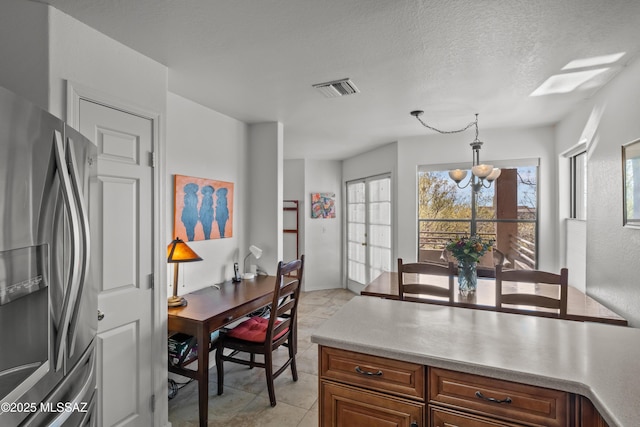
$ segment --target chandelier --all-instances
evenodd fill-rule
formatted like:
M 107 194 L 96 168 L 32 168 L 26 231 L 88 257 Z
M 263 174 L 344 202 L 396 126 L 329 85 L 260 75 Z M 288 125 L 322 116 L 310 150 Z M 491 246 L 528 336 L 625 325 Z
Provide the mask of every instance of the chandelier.
M 472 127 L 475 127 L 475 137 L 474 141 L 470 143 L 473 153 L 473 160 L 471 170 L 472 174 L 467 182 L 463 185 L 460 184 L 467 176 L 467 170 L 456 169 L 448 171 L 450 178 L 455 182 L 458 187 L 462 189 L 467 187 L 471 184 L 474 192 L 479 191 L 482 187 L 489 188 L 493 182 L 500 176 L 501 170 L 492 166 L 494 165 L 484 164 L 480 164 L 479 153 L 480 149 L 483 143 L 478 139 L 479 132 L 478 127 L 478 114 L 475 114 L 475 120 L 464 127 L 460 129 L 449 131 L 443 131 L 433 127 L 424 122 L 420 117 L 425 112 L 420 110 L 410 111 L 410 115 L 414 116 L 424 127 L 442 134 L 450 134 L 463 132 Z

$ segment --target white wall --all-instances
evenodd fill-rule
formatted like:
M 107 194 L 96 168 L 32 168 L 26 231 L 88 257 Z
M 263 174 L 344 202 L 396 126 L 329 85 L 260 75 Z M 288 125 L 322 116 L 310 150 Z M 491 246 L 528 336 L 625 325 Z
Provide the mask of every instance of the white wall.
M 49 7 L 39 3 L 21 0 L 3 0 L 0 9 L 0 70 L 0 85 L 29 100 L 43 109 L 48 109 L 48 70 L 49 52 L 48 48 L 49 30 L 48 18 L 49 14 Z
M 241 269 L 245 246 L 242 241 L 246 228 L 246 173 L 247 125 L 173 93 L 168 93 L 167 105 L 166 168 L 166 197 L 169 202 L 166 229 L 169 242 L 173 237 L 173 226 L 174 174 L 184 175 L 230 182 L 234 182 L 233 225 L 233 235 L 228 238 L 189 242 L 189 245 L 204 261 L 180 265 L 181 273 L 179 295 L 210 285 L 231 279 L 233 275 L 233 262 L 239 262 Z M 168 287 L 172 282 L 172 269 L 168 267 L 168 273 L 171 277 L 168 281 Z
M 622 189 L 621 146 L 640 137 L 640 61 L 628 65 L 607 87 L 599 91 L 596 96 L 577 109 L 557 126 L 556 138 L 559 153 L 579 141 L 586 127 L 596 129 L 589 148 L 587 171 L 588 176 L 587 217 L 587 293 L 627 319 L 633 327 L 640 327 L 640 283 L 637 265 L 640 258 L 640 230 L 622 227 Z M 588 124 L 592 115 L 596 119 Z
M 344 209 L 341 175 L 342 163 L 338 161 L 322 160 L 305 160 L 305 188 L 303 216 L 305 217 L 304 226 L 305 243 L 304 250 L 305 257 L 304 290 L 309 291 L 342 287 L 342 228 Z M 335 193 L 336 199 L 336 218 L 311 218 L 311 194 L 316 192 L 329 193 Z
M 561 266 L 557 254 L 557 193 L 556 176 L 557 164 L 553 128 L 549 127 L 543 127 L 524 130 L 503 129 L 503 130 L 480 129 L 480 140 L 484 142 L 480 154 L 481 161 L 488 163 L 492 161 L 535 158 L 539 158 L 540 162 L 538 190 L 539 194 L 539 239 L 538 243 L 539 255 L 539 268 L 552 271 L 558 270 Z M 398 237 L 397 256 L 409 260 L 417 259 L 417 168 L 422 165 L 459 163 L 472 164 L 472 151 L 469 144 L 473 139 L 471 131 L 462 134 L 440 135 L 428 135 L 403 139 L 398 142 L 397 179 L 398 193 L 397 202 L 398 222 L 397 233 Z
M 50 16 L 51 36 L 50 41 L 49 88 L 50 94 L 49 111 L 66 121 L 66 80 L 109 95 L 110 99 L 118 99 L 125 103 L 129 104 L 164 115 L 166 107 L 168 70 L 165 66 L 148 58 L 61 12 L 50 7 Z
M 248 271 L 250 263 L 254 263 L 269 274 L 275 275 L 278 262 L 282 260 L 283 190 L 283 125 L 277 122 L 249 124 L 247 160 L 248 167 L 247 172 L 248 176 L 247 191 L 249 198 L 246 205 L 248 222 L 248 228 L 245 236 L 247 247 L 252 244 L 264 250 L 262 256 L 257 262 L 252 256 L 247 266 Z
M 370 177 L 386 173 L 394 173 L 396 169 L 397 157 L 397 143 L 391 143 L 350 158 L 343 161 L 342 174 L 344 183 L 354 180 Z

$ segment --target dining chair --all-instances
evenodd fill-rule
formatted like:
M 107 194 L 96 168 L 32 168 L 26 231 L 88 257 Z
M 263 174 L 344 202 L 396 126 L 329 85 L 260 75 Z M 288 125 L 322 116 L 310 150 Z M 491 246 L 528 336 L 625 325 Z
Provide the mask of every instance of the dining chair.
M 420 302 L 421 299 L 428 299 L 431 303 L 434 296 L 440 298 L 438 301 L 442 301 L 448 304 L 452 304 L 454 300 L 454 279 L 455 271 L 453 263 L 443 264 L 425 262 L 411 263 L 403 263 L 402 258 L 398 258 L 398 295 L 400 300 L 408 300 Z M 440 285 L 428 283 L 428 275 L 435 276 L 448 276 L 448 287 Z M 419 296 L 407 298 L 405 294 L 419 295 Z
M 279 262 L 277 269 L 274 293 L 268 317 L 255 316 L 246 320 L 227 332 L 221 334 L 216 344 L 216 353 L 215 357 L 218 380 L 218 395 L 223 394 L 224 378 L 223 362 L 231 362 L 246 365 L 251 368 L 256 367 L 264 368 L 266 377 L 269 396 L 271 406 L 276 406 L 276 400 L 274 388 L 274 379 L 290 367 L 294 382 L 298 380 L 295 356 L 297 349 L 296 341 L 297 337 L 297 310 L 304 265 L 304 254 L 299 259 L 287 263 Z M 275 371 L 273 365 L 273 351 L 281 346 L 288 347 L 288 358 L 282 366 Z M 264 362 L 256 361 L 255 355 L 260 355 L 264 356 Z M 249 360 L 238 357 L 240 353 L 249 354 Z M 232 350 L 229 354 L 225 354 L 226 349 Z
M 505 305 L 518 306 L 514 308 L 510 308 L 509 311 L 521 312 L 531 314 L 531 310 L 523 309 L 519 306 L 539 307 L 557 310 L 558 317 L 566 319 L 567 313 L 568 279 L 568 268 L 562 268 L 559 274 L 537 270 L 504 270 L 502 265 L 496 265 L 496 306 L 498 310 L 503 309 Z M 518 284 L 524 283 L 534 284 L 537 286 L 541 285 L 550 288 L 548 292 L 539 288 L 535 294 L 520 290 Z M 515 291 L 504 289 L 512 281 L 511 289 L 515 289 Z

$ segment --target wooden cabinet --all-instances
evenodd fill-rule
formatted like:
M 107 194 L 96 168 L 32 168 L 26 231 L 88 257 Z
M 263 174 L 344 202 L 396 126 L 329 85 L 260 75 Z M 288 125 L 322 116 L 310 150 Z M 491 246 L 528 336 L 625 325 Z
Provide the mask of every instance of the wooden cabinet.
M 352 427 L 424 427 L 424 403 L 402 399 L 356 387 L 349 386 L 328 381 L 321 381 L 322 410 L 320 414 L 320 426 Z
M 590 400 L 582 396 L 576 396 L 576 419 L 581 421 L 577 425 L 580 427 L 608 427 L 608 425 L 599 413 Z
M 589 400 L 585 397 L 561 391 L 411 363 L 323 346 L 319 346 L 319 378 L 320 384 L 319 413 L 320 427 L 598 427 L 608 427 L 604 420 Z
M 319 350 L 320 366 L 320 406 L 319 414 L 321 427 L 368 427 L 372 426 L 389 427 L 426 427 L 425 404 L 425 368 L 421 365 L 320 346 Z
M 430 414 L 429 419 L 429 425 L 433 427 L 521 427 L 521 424 L 514 424 L 507 422 L 494 420 L 476 416 L 461 412 L 441 408 L 430 404 L 429 409 Z
M 569 424 L 570 393 L 474 375 L 436 368 L 429 368 L 429 403 L 440 406 L 498 420 L 506 421 L 530 426 L 551 427 L 565 427 Z

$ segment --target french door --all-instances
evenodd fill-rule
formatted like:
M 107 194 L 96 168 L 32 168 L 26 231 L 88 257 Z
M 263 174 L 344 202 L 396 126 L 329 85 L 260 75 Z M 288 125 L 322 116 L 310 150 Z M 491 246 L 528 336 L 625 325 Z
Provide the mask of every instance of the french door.
M 391 179 L 389 175 L 385 175 L 347 182 L 347 283 L 349 288 L 357 292 L 384 271 L 391 271 L 391 259 L 392 255 L 391 244 L 392 240 L 391 211 Z

